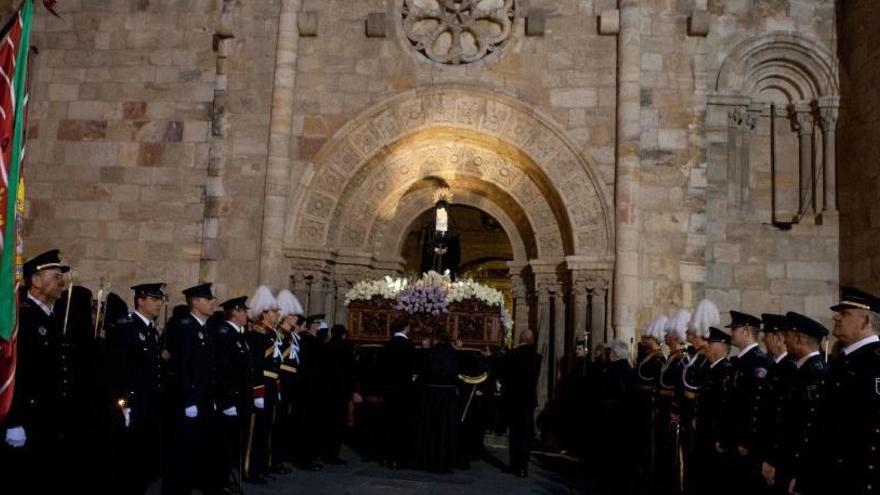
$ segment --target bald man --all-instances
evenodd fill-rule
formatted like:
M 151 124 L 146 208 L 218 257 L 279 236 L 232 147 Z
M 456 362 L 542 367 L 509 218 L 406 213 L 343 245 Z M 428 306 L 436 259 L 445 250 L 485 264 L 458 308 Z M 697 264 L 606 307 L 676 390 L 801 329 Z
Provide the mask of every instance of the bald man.
M 511 472 L 520 477 L 526 477 L 528 469 L 530 446 L 534 433 L 533 417 L 537 402 L 537 382 L 542 358 L 536 351 L 533 331 L 525 330 L 519 335 L 519 345 L 509 352 L 501 366 L 501 374 L 503 403 L 509 422 L 509 447 Z

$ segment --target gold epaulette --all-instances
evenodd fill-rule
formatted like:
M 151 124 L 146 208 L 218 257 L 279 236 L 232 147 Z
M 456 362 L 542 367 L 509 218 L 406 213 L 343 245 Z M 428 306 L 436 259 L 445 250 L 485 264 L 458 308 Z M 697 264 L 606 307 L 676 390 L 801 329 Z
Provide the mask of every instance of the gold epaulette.
M 484 372 L 484 373 L 475 377 L 458 374 L 458 379 L 467 384 L 476 385 L 482 383 L 486 381 L 488 377 L 488 372 Z

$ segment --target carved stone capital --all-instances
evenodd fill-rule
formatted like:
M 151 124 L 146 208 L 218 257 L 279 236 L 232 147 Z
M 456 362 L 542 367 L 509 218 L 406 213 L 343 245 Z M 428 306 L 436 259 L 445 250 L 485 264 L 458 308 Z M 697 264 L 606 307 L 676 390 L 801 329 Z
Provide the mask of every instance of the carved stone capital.
M 828 106 L 824 107 L 818 106 L 818 122 L 824 133 L 835 133 L 839 113 L 839 109 L 835 106 Z
M 801 103 L 789 106 L 789 114 L 794 129 L 800 136 L 813 134 L 814 118 L 813 109 L 811 105 Z

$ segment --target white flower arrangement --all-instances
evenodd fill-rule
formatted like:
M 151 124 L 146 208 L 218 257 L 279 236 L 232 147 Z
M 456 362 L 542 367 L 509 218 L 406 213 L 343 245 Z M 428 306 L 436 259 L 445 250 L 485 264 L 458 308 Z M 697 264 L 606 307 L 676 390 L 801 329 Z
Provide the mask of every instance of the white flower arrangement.
M 462 281 L 458 281 L 451 284 L 448 295 L 450 303 L 458 302 L 468 299 L 476 299 L 481 301 L 489 306 L 504 307 L 504 298 L 501 292 L 493 288 L 478 283 L 470 279 Z
M 408 280 L 401 278 L 394 278 L 387 276 L 383 279 L 377 280 L 366 280 L 358 282 L 346 293 L 345 304 L 347 307 L 352 301 L 361 300 L 369 301 L 376 296 L 391 300 L 396 299 L 398 295 L 408 284 Z

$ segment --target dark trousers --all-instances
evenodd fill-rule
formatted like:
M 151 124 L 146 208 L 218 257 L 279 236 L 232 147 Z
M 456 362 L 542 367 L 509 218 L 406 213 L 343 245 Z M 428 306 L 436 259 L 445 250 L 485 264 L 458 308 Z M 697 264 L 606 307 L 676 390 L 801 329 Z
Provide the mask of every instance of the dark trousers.
M 119 432 L 119 441 L 116 461 L 118 476 L 117 483 L 123 493 L 141 494 L 145 493 L 151 484 L 160 477 L 160 471 L 162 455 L 162 445 L 160 424 L 157 416 L 140 416 L 132 412 L 132 424 Z
M 326 461 L 331 461 L 339 458 L 341 447 L 343 434 L 347 425 L 349 404 L 347 398 L 334 397 L 328 400 L 327 408 L 322 416 L 322 423 L 321 431 L 323 435 L 321 452 L 322 458 Z
M 534 408 L 508 408 L 507 413 L 509 424 L 509 443 L 510 465 L 511 471 L 516 472 L 528 469 L 531 443 L 534 436 Z
M 387 417 L 385 421 L 385 432 L 384 453 L 386 460 L 400 464 L 404 463 L 408 453 L 408 448 L 411 443 L 411 437 L 413 429 L 413 415 L 412 398 L 408 394 L 400 393 L 390 393 L 386 398 Z
M 271 428 L 271 411 L 272 405 L 268 404 L 266 409 L 256 410 L 249 418 L 243 476 L 250 477 L 267 474 L 269 468 Z
M 164 460 L 162 488 L 163 495 L 190 494 L 194 488 L 200 488 L 204 494 L 219 492 L 217 470 L 217 437 L 216 430 L 217 418 L 208 411 L 203 412 L 200 407 L 199 414 L 196 418 L 187 418 L 182 410 L 171 419 L 171 433 L 164 449 Z

